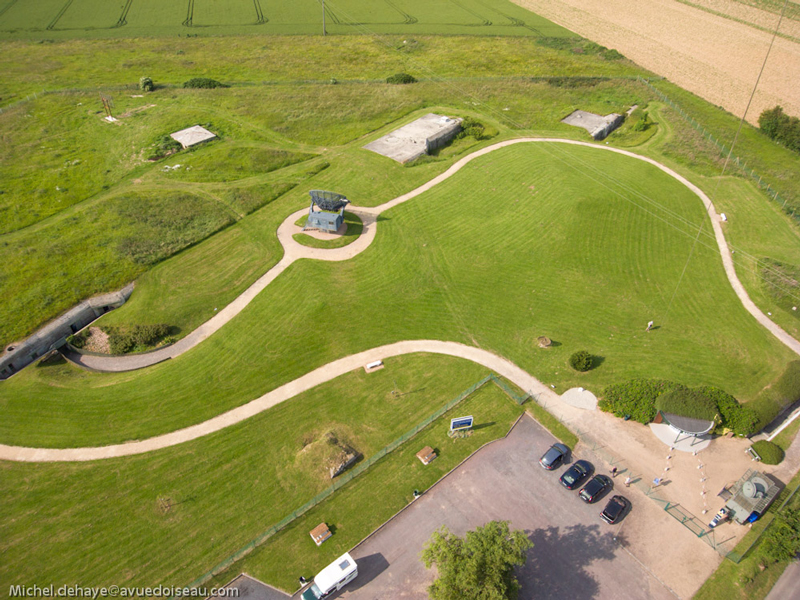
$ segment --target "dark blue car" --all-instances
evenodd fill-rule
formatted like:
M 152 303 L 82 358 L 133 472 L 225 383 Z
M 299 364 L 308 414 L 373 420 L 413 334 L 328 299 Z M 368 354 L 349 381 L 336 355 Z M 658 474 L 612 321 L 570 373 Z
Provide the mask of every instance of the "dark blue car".
M 572 465 L 560 478 L 560 481 L 567 489 L 572 490 L 579 486 L 585 478 L 591 475 L 594 470 L 593 465 L 587 461 L 583 460 L 579 460 Z
M 542 467 L 548 470 L 552 470 L 558 467 L 569 453 L 569 448 L 565 445 L 560 443 L 556 443 L 540 458 L 539 463 Z

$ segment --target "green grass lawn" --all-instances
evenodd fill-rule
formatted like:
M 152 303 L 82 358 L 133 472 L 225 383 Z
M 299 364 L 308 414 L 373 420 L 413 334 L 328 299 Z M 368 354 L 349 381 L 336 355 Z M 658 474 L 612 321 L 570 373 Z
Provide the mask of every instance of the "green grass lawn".
M 716 245 L 699 242 L 681 280 L 696 227 L 705 216 L 701 201 L 680 184 L 644 162 L 593 149 L 555 144 L 521 144 L 481 157 L 432 190 L 384 214 L 375 242 L 366 251 L 344 264 L 301 261 L 291 266 L 220 333 L 182 356 L 140 372 L 95 375 L 60 364 L 27 369 L 0 387 L 0 437 L 4 443 L 40 446 L 73 446 L 139 439 L 195 423 L 243 403 L 340 356 L 398 340 L 428 338 L 459 341 L 500 353 L 559 391 L 577 385 L 595 389 L 642 373 L 691 385 L 714 384 L 747 401 L 779 373 L 791 354 L 746 313 L 725 278 Z M 581 375 L 566 367 L 569 354 L 583 348 L 603 358 L 599 367 Z M 543 352 L 535 346 L 541 334 L 562 344 Z M 655 320 L 660 329 L 644 336 L 647 321 Z M 325 314 L 325 336 L 314 334 Z
M 321 240 L 304 233 L 293 234 L 293 239 L 303 245 L 314 248 L 323 248 L 332 249 L 346 246 L 353 242 L 360 236 L 363 229 L 363 223 L 358 216 L 350 212 L 344 212 L 344 221 L 347 225 L 347 229 L 344 235 L 336 239 L 329 239 Z M 299 226 L 304 226 L 308 217 L 307 214 L 295 223 Z
M 0 84 L 0 102 L 12 102 L 0 114 L 0 210 L 0 260 L 6 266 L 0 284 L 7 309 L 0 316 L 0 344 L 19 339 L 89 295 L 119 288 L 146 271 L 152 263 L 134 262 L 116 250 L 115 229 L 102 217 L 116 198 L 142 193 L 196 196 L 207 202 L 203 218 L 239 219 L 309 179 L 317 179 L 296 192 L 298 198 L 313 186 L 345 190 L 362 205 L 377 205 L 426 181 L 476 145 L 472 138 L 461 140 L 427 160 L 405 167 L 358 149 L 369 136 L 388 131 L 428 109 L 473 116 L 487 124 L 487 131 L 509 135 L 518 127 L 553 128 L 575 137 L 581 134 L 557 122 L 577 105 L 601 111 L 622 109 L 637 100 L 643 89 L 628 80 L 607 80 L 570 88 L 524 77 L 590 73 L 614 77 L 641 72 L 625 60 L 608 60 L 596 53 L 574 54 L 570 47 L 592 49 L 578 38 L 562 50 L 527 40 L 422 37 L 399 49 L 370 38 L 286 38 L 278 39 L 281 52 L 250 39 L 188 41 L 175 46 L 164 40 L 136 40 L 134 61 L 128 64 L 130 41 L 78 41 L 53 44 L 6 43 L 1 61 L 6 76 Z M 157 141 L 172 132 L 201 122 L 219 136 L 213 143 L 181 152 L 155 164 L 146 160 Z M 186 90 L 174 87 L 190 75 L 195 61 L 226 71 L 238 86 L 220 90 Z M 119 87 L 127 78 L 137 81 L 143 65 L 157 59 L 163 73 L 154 76 L 163 86 L 139 99 L 135 89 Z M 52 86 L 68 86 L 71 91 L 42 95 L 32 101 L 12 104 L 31 84 L 32 73 L 44 73 Z M 428 80 L 408 87 L 381 83 L 385 75 L 411 67 L 420 76 L 447 76 L 454 84 Z M 113 95 L 117 124 L 103 122 L 97 87 Z M 229 297 L 224 275 L 203 283 L 204 289 L 217 288 L 217 304 Z M 200 241 L 213 227 L 178 244 L 166 244 L 156 258 Z M 103 60 L 114 55 L 114 68 L 85 64 L 86 52 Z M 463 95 L 488 98 L 487 106 L 464 105 Z M 187 316 L 171 323 L 183 331 L 197 319 Z M 298 73 L 320 79 L 310 83 L 297 82 Z M 341 79 L 338 85 L 329 84 L 331 72 Z M 255 276 L 255 262 L 243 266 Z M 119 232 L 130 228 L 130 223 L 120 223 Z M 346 58 L 358 54 L 357 65 Z
M 42 0 L 33 8 L 10 1 L 0 7 L 0 36 L 5 38 L 64 39 L 76 38 L 115 37 L 307 34 L 322 34 L 323 14 L 321 4 L 312 0 L 285 0 L 273 2 L 242 0 L 215 3 L 210 0 L 165 5 L 155 0 L 138 0 L 132 3 L 110 5 L 99 0 L 74 0 L 65 4 L 59 0 Z M 568 37 L 571 33 L 557 25 L 506 0 L 464 0 L 432 3 L 421 0 L 403 0 L 399 2 L 367 2 L 363 0 L 328 0 L 325 5 L 325 30 L 331 34 L 362 33 L 435 34 L 454 34 Z
M 83 463 L 0 463 L 4 501 L 0 506 L 0 579 L 7 584 L 30 581 L 79 582 L 83 585 L 125 585 L 188 584 L 332 484 L 323 465 L 306 459 L 305 447 L 332 431 L 368 458 L 488 374 L 482 367 L 451 357 L 413 355 L 385 360 L 386 368 L 367 375 L 360 369 L 311 390 L 245 422 L 196 441 L 140 456 Z M 412 490 L 427 488 L 480 444 L 505 434 L 522 409 L 490 383 L 458 406 L 482 424 L 491 423 L 468 439 L 451 442 L 446 436 L 448 414 L 357 478 L 248 560 L 267 581 L 290 587 L 296 570 L 315 571 L 330 553 L 349 546 L 375 528 L 408 501 Z M 337 535 L 318 552 L 308 536 L 308 519 L 326 519 L 337 526 Z M 267 565 L 271 556 L 308 539 L 309 545 L 281 562 L 292 566 L 290 577 Z M 440 449 L 441 457 L 424 470 L 413 454 L 426 443 Z M 8 586 L 2 587 L 0 597 L 7 597 Z
M 486 443 L 505 435 L 523 411 L 496 386 L 489 383 L 420 433 L 321 504 L 309 511 L 233 567 L 217 576 L 210 585 L 222 585 L 240 572 L 247 572 L 257 578 L 274 584 L 290 592 L 296 589 L 298 573 L 314 574 L 357 543 L 413 500 L 413 489 L 425 491 L 472 453 Z M 447 435 L 450 417 L 468 413 L 475 417 L 476 428 L 469 438 L 452 440 Z M 307 533 L 321 522 L 325 522 L 335 530 L 335 536 L 318 548 Z M 425 467 L 414 455 L 425 446 L 434 447 L 439 457 Z

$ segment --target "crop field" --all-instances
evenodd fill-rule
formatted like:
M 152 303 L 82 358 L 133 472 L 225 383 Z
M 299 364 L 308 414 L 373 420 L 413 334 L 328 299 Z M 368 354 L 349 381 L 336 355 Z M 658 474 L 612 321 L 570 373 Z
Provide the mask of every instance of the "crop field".
M 614 48 L 644 67 L 660 74 L 679 86 L 740 117 L 746 108 L 771 42 L 778 18 L 775 14 L 759 11 L 758 18 L 732 20 L 725 15 L 743 5 L 731 0 L 695 0 L 685 3 L 677 0 L 655 3 L 643 3 L 639 9 L 630 11 L 630 4 L 623 0 L 515 0 L 519 4 L 603 45 Z M 794 83 L 800 79 L 800 21 L 785 19 L 780 28 L 787 36 L 779 36 L 769 52 L 769 57 L 746 119 L 754 125 L 763 110 L 780 105 L 791 115 L 800 115 L 800 87 Z M 759 22 L 759 27 L 753 27 L 750 20 Z
M 274 2 L 263 0 L 129 0 L 115 4 L 98 0 L 44 0 L 31 7 L 30 3 L 19 0 L 6 0 L 0 7 L 0 37 L 47 37 L 51 38 L 236 34 L 298 34 L 321 33 L 323 24 L 322 3 L 317 0 L 281 0 Z M 387 32 L 414 34 L 436 33 L 457 34 L 570 37 L 570 32 L 505 0 L 438 0 L 431 2 L 420 0 L 326 0 L 325 5 L 325 29 L 330 34 Z

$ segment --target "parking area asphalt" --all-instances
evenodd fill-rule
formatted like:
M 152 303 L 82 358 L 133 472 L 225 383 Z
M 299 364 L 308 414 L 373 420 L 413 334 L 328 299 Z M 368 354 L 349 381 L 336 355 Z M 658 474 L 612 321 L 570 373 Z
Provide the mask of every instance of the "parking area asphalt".
M 239 594 L 235 597 L 239 600 L 288 600 L 291 596 L 245 574 L 241 574 L 225 587 L 231 589 L 237 589 Z
M 520 598 L 564 598 L 568 597 L 672 600 L 676 596 L 625 548 L 626 521 L 635 518 L 638 504 L 652 502 L 628 493 L 620 481 L 616 481 L 620 489 L 613 490 L 593 505 L 584 504 L 574 491 L 567 491 L 558 481 L 566 466 L 549 473 L 538 465 L 538 459 L 556 439 L 526 414 L 505 439 L 494 442 L 476 454 L 351 552 L 359 565 L 359 577 L 335 597 L 351 599 L 427 598 L 427 589 L 435 575 L 420 562 L 420 552 L 434 531 L 444 525 L 458 535 L 492 520 L 510 520 L 512 528 L 524 530 L 534 544 L 526 565 L 516 573 L 522 586 Z M 598 518 L 607 498 L 620 492 L 632 501 L 632 511 L 619 525 L 607 525 Z M 597 464 L 599 474 L 605 470 Z

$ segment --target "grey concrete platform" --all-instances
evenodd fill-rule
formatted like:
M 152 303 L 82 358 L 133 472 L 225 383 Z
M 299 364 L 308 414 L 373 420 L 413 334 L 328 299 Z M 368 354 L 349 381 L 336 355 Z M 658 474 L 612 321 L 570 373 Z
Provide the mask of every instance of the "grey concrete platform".
M 443 145 L 453 138 L 460 131 L 462 119 L 448 117 L 436 114 L 430 113 L 364 146 L 364 148 L 393 159 L 401 163 L 409 162 Z

